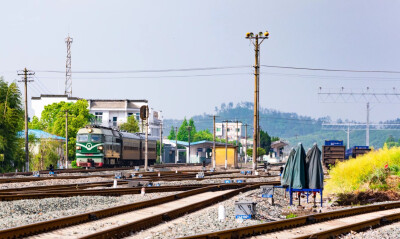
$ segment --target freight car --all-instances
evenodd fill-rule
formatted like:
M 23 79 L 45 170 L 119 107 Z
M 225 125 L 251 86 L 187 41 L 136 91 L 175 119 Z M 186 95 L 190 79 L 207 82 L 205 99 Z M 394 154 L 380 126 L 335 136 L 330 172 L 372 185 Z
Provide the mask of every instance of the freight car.
M 90 166 L 93 167 L 107 167 L 126 166 L 143 165 L 145 157 L 145 136 L 141 134 L 122 132 L 112 128 L 97 126 L 88 126 L 78 130 L 76 141 L 76 156 L 77 166 L 84 167 Z M 148 161 L 149 165 L 155 163 L 156 159 L 156 138 L 149 136 L 148 139 Z

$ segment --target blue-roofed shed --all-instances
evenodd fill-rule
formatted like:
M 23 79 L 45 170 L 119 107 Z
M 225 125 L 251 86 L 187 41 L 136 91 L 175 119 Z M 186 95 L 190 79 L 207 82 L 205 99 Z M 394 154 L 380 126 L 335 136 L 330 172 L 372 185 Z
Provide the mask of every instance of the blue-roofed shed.
M 28 134 L 32 134 L 36 137 L 35 138 L 45 139 L 49 139 L 60 140 L 65 141 L 65 138 L 60 136 L 54 135 L 47 132 L 41 130 L 31 129 L 29 131 L 28 129 Z M 25 130 L 23 130 L 18 132 L 18 136 L 21 138 L 24 138 L 25 136 Z

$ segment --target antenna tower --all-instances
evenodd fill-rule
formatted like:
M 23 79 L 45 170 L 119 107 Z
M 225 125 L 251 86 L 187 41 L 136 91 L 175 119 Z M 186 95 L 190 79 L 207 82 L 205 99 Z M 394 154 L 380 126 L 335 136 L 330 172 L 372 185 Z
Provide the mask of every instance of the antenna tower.
M 71 43 L 73 42 L 73 38 L 71 38 L 68 34 L 68 36 L 65 40 L 65 42 L 67 46 L 67 51 L 66 66 L 66 70 L 65 89 L 65 94 L 69 96 L 69 97 L 72 96 L 72 90 L 71 67 Z

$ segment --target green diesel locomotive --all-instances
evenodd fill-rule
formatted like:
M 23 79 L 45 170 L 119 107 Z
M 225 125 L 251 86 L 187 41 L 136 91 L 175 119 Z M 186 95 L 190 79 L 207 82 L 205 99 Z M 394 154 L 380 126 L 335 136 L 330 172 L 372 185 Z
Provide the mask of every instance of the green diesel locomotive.
M 126 166 L 143 165 L 145 157 L 145 136 L 142 134 L 121 132 L 112 128 L 97 126 L 87 126 L 87 127 L 79 129 L 76 140 L 76 158 L 77 166 L 84 167 L 103 167 Z M 148 161 L 149 165 L 155 163 L 156 159 L 156 138 L 149 136 L 148 139 Z

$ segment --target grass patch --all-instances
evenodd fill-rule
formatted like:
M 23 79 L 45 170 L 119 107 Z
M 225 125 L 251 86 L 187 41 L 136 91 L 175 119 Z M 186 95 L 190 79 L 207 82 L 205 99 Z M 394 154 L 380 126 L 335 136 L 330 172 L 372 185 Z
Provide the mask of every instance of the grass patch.
M 384 190 L 388 189 L 386 181 L 387 177 L 392 173 L 399 174 L 400 164 L 400 147 L 395 147 L 389 148 L 385 147 L 376 151 L 372 151 L 364 155 L 341 162 L 336 162 L 336 165 L 329 170 L 330 178 L 328 179 L 324 188 L 327 193 L 349 193 L 358 190 L 365 190 L 372 189 Z
M 292 213 L 291 213 L 287 215 L 286 214 L 286 219 L 294 218 L 298 216 L 297 215 Z

